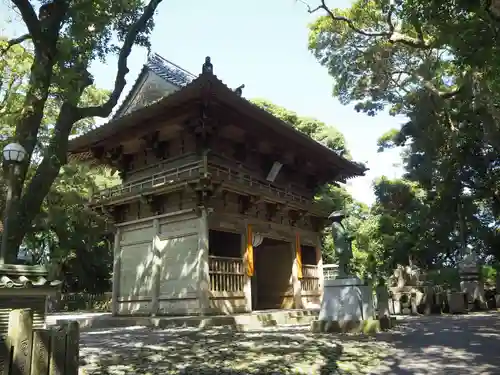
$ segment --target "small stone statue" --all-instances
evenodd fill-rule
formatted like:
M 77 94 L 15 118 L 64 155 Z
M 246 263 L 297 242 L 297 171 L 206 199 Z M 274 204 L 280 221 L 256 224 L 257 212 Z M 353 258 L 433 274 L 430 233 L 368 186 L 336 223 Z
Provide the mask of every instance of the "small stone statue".
M 350 274 L 350 262 L 352 258 L 352 244 L 353 236 L 348 231 L 342 223 L 342 220 L 346 218 L 345 212 L 337 211 L 330 214 L 329 219 L 332 220 L 331 230 L 334 243 L 335 251 L 339 259 L 339 278 L 347 278 Z
M 202 67 L 202 72 L 203 74 L 207 73 L 212 74 L 213 72 L 213 66 L 211 62 L 211 58 L 208 56 L 205 58 L 205 62 Z
M 241 85 L 234 90 L 237 95 L 241 97 L 242 95 L 242 91 L 244 87 L 245 89 L 245 85 L 243 84 Z

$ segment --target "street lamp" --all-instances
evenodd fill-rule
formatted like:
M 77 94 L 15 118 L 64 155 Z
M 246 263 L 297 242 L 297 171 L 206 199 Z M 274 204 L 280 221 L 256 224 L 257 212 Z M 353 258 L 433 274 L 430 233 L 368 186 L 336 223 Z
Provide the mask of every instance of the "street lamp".
M 3 160 L 7 167 L 7 192 L 5 210 L 3 225 L 3 229 L 0 256 L 0 264 L 4 264 L 6 259 L 8 240 L 8 218 L 13 198 L 13 178 L 17 167 L 26 157 L 27 153 L 23 146 L 18 143 L 10 143 L 3 148 Z

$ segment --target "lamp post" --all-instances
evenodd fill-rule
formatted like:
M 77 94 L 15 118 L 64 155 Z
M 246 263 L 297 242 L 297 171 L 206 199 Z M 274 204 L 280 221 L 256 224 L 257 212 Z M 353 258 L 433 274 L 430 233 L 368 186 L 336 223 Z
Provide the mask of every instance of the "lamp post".
M 13 179 L 19 165 L 24 159 L 27 153 L 23 146 L 18 143 L 9 143 L 3 150 L 3 160 L 7 168 L 7 192 L 3 225 L 3 229 L 0 256 L 0 264 L 4 264 L 6 260 L 8 243 L 9 218 L 8 217 L 12 203 L 13 197 Z

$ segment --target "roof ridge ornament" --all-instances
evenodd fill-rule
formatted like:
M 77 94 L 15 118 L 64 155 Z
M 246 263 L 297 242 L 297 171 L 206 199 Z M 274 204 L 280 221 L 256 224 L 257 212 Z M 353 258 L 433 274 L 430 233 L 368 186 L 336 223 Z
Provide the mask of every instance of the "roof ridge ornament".
M 212 65 L 210 56 L 208 56 L 205 58 L 205 62 L 202 67 L 202 74 L 207 74 L 205 73 L 212 74 L 213 74 L 213 65 Z
M 242 91 L 245 87 L 245 84 L 243 84 L 241 85 L 235 89 L 234 90 L 234 91 L 237 95 L 241 97 L 242 95 Z

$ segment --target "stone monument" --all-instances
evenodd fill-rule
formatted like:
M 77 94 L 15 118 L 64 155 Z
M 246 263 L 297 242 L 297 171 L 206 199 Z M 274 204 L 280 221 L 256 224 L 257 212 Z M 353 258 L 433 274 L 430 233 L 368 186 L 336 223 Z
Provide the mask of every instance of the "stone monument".
M 339 211 L 331 214 L 328 218 L 333 221 L 331 226 L 335 249 L 337 255 L 339 260 L 339 271 L 338 278 L 324 281 L 324 292 L 317 326 L 321 326 L 332 327 L 324 329 L 320 328 L 317 330 L 333 330 L 348 331 L 360 327 L 364 321 L 374 318 L 373 300 L 371 288 L 363 284 L 362 280 L 351 274 L 350 262 L 352 258 L 352 243 L 353 237 L 342 223 L 346 216 L 343 212 Z
M 419 288 L 421 285 L 421 278 L 420 271 L 413 265 L 406 266 L 398 265 L 394 270 L 392 277 L 390 279 L 390 285 L 389 289 L 391 297 L 391 313 L 396 315 L 403 314 L 407 315 L 412 314 L 417 314 L 417 308 L 421 303 L 424 295 Z
M 486 302 L 483 283 L 480 279 L 480 269 L 478 265 L 478 261 L 477 256 L 474 250 L 469 249 L 459 264 L 460 284 L 460 288 L 461 292 L 466 294 L 468 305 L 468 311 L 472 310 L 476 308 L 482 309 L 486 309 Z

